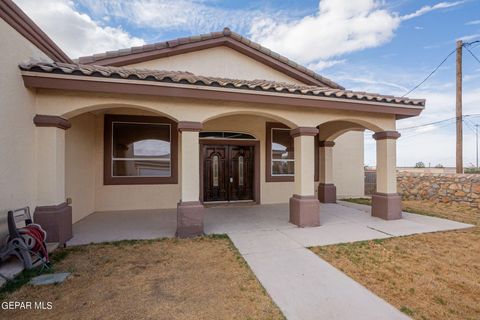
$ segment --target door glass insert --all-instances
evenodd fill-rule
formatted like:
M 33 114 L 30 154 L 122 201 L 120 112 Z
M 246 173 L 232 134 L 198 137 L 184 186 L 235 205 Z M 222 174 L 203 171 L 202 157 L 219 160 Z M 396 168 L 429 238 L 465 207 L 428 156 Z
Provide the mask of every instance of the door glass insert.
M 219 185 L 219 159 L 218 155 L 214 155 L 212 159 L 212 171 L 213 185 L 214 187 L 218 187 Z
M 243 186 L 244 184 L 244 158 L 243 156 L 239 156 L 238 161 L 238 173 L 239 177 L 238 178 L 238 182 L 239 186 Z

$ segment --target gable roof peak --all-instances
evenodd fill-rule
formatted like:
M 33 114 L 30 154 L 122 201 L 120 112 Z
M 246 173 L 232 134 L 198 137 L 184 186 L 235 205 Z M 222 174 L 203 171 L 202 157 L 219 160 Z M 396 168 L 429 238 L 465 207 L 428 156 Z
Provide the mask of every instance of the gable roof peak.
M 202 50 L 214 47 L 222 46 L 226 46 L 250 57 L 272 68 L 308 85 L 323 86 L 343 90 L 345 88 L 331 80 L 259 44 L 233 31 L 226 26 L 222 31 L 174 39 L 147 45 L 135 47 L 86 56 L 78 58 L 75 62 L 82 64 L 91 64 L 107 66 L 122 66 L 175 55 Z

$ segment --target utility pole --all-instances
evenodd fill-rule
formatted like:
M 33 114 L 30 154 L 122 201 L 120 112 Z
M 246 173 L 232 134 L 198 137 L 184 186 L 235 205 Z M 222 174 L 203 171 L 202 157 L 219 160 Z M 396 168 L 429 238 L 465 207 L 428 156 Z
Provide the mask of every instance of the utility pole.
M 456 42 L 456 173 L 463 173 L 463 126 L 462 103 L 462 53 L 463 43 L 461 39 Z

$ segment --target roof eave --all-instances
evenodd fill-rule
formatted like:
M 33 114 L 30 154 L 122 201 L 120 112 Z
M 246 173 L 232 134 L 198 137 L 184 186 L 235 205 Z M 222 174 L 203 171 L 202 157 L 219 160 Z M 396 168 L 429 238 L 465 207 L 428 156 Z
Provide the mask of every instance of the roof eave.
M 30 71 L 21 71 L 24 83 L 27 88 L 50 89 L 105 93 L 130 94 L 211 100 L 242 102 L 262 104 L 270 104 L 288 106 L 317 108 L 324 109 L 332 109 L 395 115 L 399 119 L 417 116 L 423 111 L 424 106 L 417 106 L 361 100 L 293 94 L 264 91 L 258 91 L 230 88 L 174 83 L 154 82 L 139 80 L 116 79 L 97 77 L 46 73 Z
M 11 0 L 4 0 L 0 2 L 0 17 L 14 29 L 54 61 L 57 61 L 67 63 L 74 63 L 49 37 Z

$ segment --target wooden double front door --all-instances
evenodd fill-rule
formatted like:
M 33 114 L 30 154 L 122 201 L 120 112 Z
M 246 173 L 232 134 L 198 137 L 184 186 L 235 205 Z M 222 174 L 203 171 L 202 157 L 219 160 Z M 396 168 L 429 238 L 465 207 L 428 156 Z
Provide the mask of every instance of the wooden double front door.
M 242 146 L 230 145 L 203 145 L 202 149 L 203 169 L 203 200 L 207 202 L 216 201 L 230 201 L 253 200 L 254 196 L 253 189 L 254 183 L 254 146 Z

